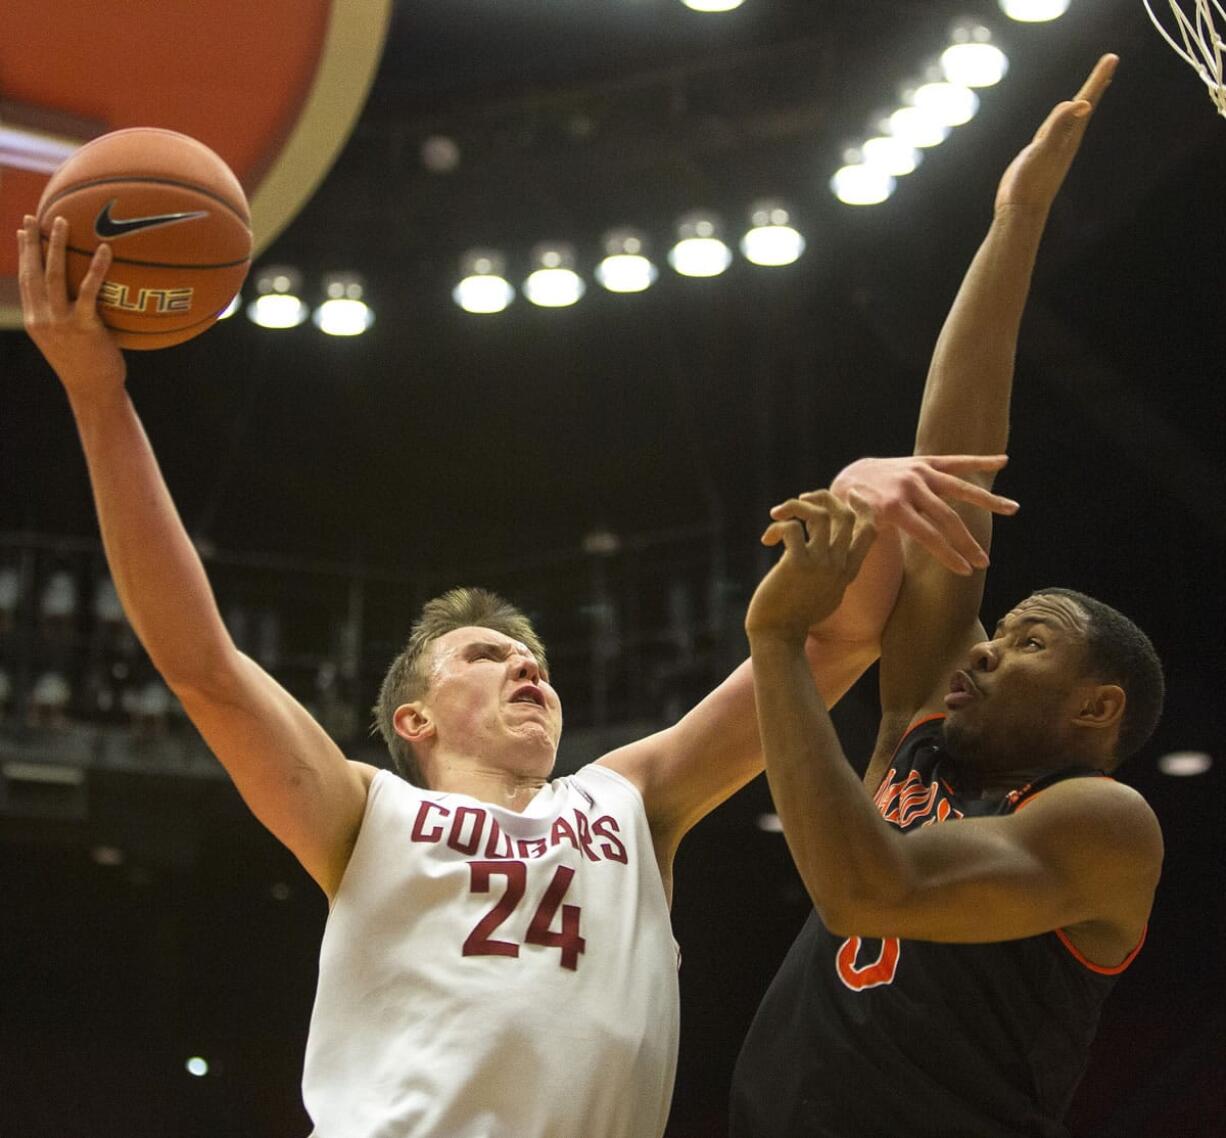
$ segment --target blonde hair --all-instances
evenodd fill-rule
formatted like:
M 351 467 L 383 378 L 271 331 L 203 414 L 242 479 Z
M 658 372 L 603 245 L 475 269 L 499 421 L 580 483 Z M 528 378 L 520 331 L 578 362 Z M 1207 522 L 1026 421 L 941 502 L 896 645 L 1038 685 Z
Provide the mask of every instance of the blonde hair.
M 424 695 L 429 687 L 428 658 L 430 645 L 440 637 L 455 629 L 472 626 L 489 628 L 522 642 L 532 652 L 543 672 L 548 670 L 545 649 L 527 616 L 500 596 L 486 589 L 465 587 L 453 589 L 427 602 L 412 628 L 405 648 L 393 661 L 384 677 L 377 702 L 373 708 L 374 724 L 387 744 L 397 771 L 408 781 L 419 786 L 425 784 L 411 744 L 396 732 L 393 719 L 397 708 Z

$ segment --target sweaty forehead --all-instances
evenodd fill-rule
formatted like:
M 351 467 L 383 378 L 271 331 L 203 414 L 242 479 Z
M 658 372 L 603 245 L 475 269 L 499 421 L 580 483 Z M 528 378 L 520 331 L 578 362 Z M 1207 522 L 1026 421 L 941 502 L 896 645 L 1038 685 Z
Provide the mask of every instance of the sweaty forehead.
M 432 664 L 436 668 L 446 660 L 462 653 L 469 647 L 476 644 L 492 645 L 498 648 L 531 656 L 531 650 L 521 642 L 505 634 L 492 629 L 478 626 L 465 626 L 448 632 L 437 638 L 432 645 Z
M 1073 633 L 1083 633 L 1087 630 L 1089 623 L 1086 613 L 1073 599 L 1057 594 L 1040 594 L 1026 598 L 1002 618 L 999 626 L 1008 627 L 1038 620 L 1053 628 Z

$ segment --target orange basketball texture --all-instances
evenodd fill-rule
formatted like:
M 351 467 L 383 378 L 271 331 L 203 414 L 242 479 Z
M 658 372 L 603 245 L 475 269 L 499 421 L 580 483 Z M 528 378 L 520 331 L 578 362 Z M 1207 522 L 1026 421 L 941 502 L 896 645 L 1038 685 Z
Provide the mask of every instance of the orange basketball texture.
M 69 224 L 66 270 L 70 294 L 75 296 L 97 246 L 104 241 L 112 246 L 113 260 L 99 295 L 98 311 L 122 348 L 156 349 L 185 341 L 208 329 L 239 290 L 249 268 L 251 252 L 250 212 L 242 186 L 224 161 L 204 144 L 183 134 L 158 128 L 131 128 L 110 133 L 85 144 L 62 164 L 48 181 L 37 210 L 44 248 L 54 219 L 62 215 Z

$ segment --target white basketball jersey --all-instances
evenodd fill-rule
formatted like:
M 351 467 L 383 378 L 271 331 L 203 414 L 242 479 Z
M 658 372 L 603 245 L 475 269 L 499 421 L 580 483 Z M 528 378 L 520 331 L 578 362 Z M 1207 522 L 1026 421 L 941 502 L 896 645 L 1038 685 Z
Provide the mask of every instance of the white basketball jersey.
M 370 787 L 359 837 L 330 912 L 322 944 L 319 982 L 307 1046 L 302 1094 L 318 1138 L 657 1138 L 664 1130 L 674 1081 L 679 1019 L 676 949 L 641 795 L 625 778 L 603 766 L 590 766 L 546 785 L 521 814 L 464 795 L 432 792 L 380 771 Z

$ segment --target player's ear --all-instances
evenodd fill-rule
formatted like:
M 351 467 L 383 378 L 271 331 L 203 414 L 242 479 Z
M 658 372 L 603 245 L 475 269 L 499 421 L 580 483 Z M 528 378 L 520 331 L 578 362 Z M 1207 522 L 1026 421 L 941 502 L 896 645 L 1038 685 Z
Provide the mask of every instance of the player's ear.
M 1087 687 L 1078 711 L 1073 720 L 1074 725 L 1090 729 L 1110 729 L 1121 722 L 1126 706 L 1126 693 L 1119 684 L 1098 684 Z
M 411 744 L 416 744 L 434 735 L 436 730 L 432 716 L 421 700 L 399 705 L 393 715 L 392 721 L 396 733 Z

